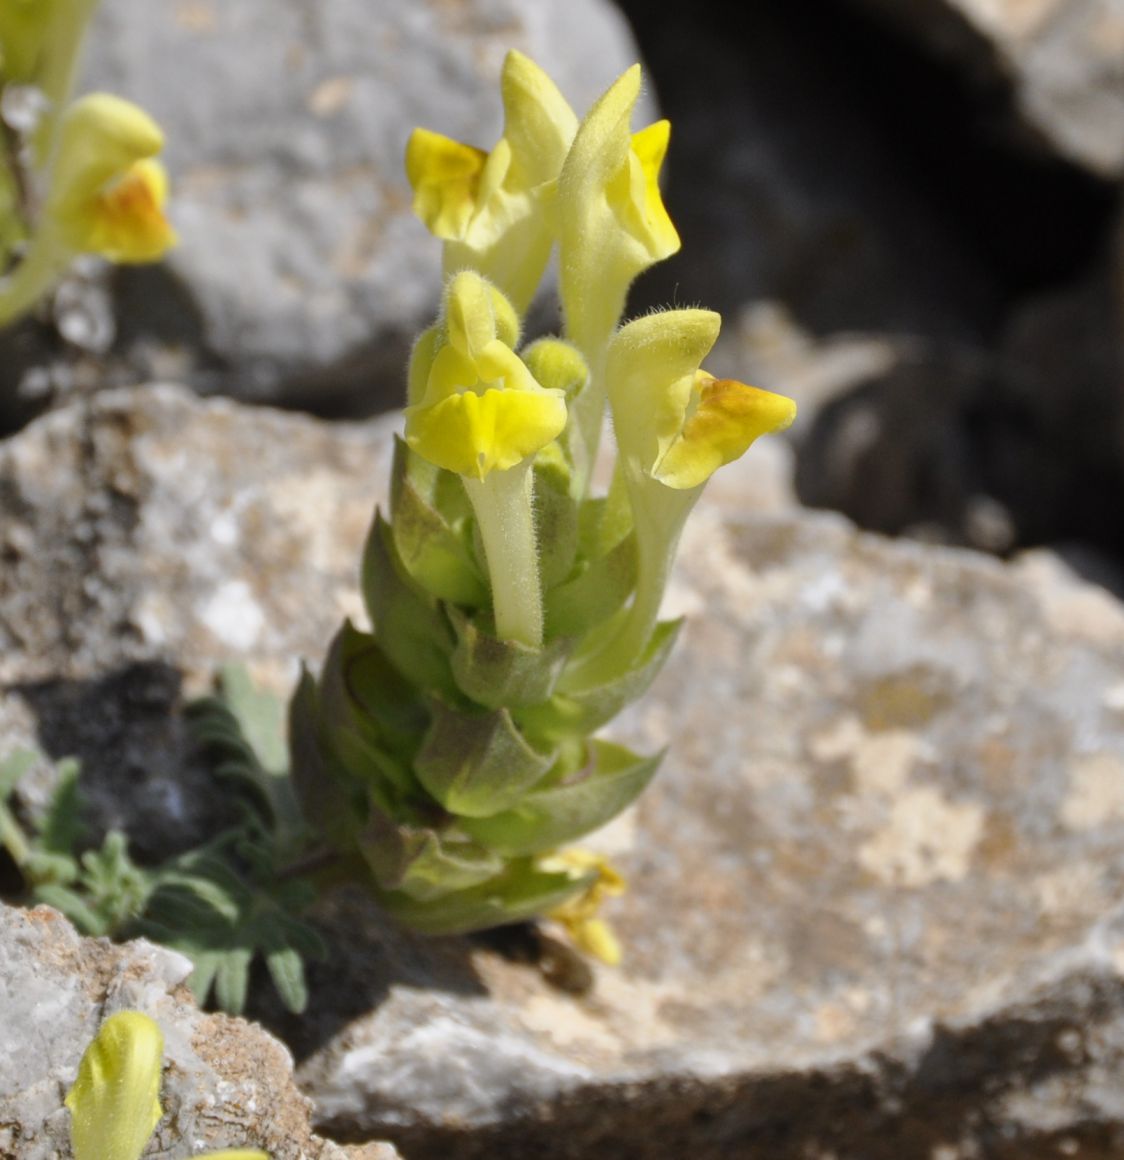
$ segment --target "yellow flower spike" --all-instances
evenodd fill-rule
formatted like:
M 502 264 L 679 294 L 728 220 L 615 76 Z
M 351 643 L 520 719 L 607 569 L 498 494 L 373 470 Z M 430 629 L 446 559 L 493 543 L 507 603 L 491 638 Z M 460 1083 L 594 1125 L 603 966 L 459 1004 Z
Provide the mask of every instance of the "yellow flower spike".
M 137 1160 L 163 1113 L 159 1101 L 163 1035 L 154 1020 L 136 1011 L 123 1011 L 106 1020 L 82 1057 L 76 1081 L 64 1101 L 72 1116 L 71 1135 L 74 1160 Z
M 542 276 L 553 241 L 549 219 L 554 184 L 577 127 L 577 119 L 549 77 L 527 57 L 512 51 L 504 61 L 501 84 L 505 115 L 504 134 L 490 153 L 423 129 L 414 130 L 406 149 L 406 172 L 414 193 L 414 211 L 432 233 L 446 241 L 444 261 L 446 274 L 465 269 L 476 270 L 494 282 L 513 301 L 518 312 L 525 311 Z
M 163 135 L 154 121 L 137 106 L 110 94 L 92 94 L 74 103 L 60 120 L 46 212 L 62 245 L 71 251 L 96 253 L 117 262 L 143 262 L 157 260 L 176 242 L 175 232 L 162 214 L 168 188 L 164 169 L 154 158 L 163 146 Z
M 680 249 L 679 237 L 663 205 L 658 186 L 658 174 L 669 140 L 669 123 L 660 122 L 632 136 L 629 123 L 640 92 L 641 76 L 639 66 L 633 66 L 599 99 L 580 126 L 559 178 L 558 207 L 560 253 L 560 285 L 568 335 L 593 365 L 599 364 L 603 346 L 623 311 L 629 285 L 640 272 Z
M 606 899 L 623 894 L 627 888 L 624 878 L 605 857 L 587 849 L 578 847 L 560 851 L 540 861 L 540 868 L 547 871 L 568 871 L 581 876 L 595 870 L 597 876 L 583 892 L 547 913 L 546 917 L 562 925 L 573 943 L 579 950 L 611 966 L 619 965 L 622 955 L 620 943 L 608 922 L 598 914 Z

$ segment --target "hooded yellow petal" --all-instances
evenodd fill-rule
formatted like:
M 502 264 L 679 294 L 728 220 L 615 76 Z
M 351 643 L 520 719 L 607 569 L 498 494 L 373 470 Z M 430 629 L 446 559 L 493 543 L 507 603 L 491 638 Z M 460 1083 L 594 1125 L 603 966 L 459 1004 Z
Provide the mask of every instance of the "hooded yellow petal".
M 480 394 L 470 391 L 454 394 L 432 406 L 408 408 L 406 412 L 406 441 L 412 449 L 436 465 L 462 475 L 483 479 L 491 470 L 507 470 L 542 449 L 561 433 L 566 424 L 566 406 L 561 392 L 541 390 L 503 390 L 492 388 Z
M 717 468 L 738 459 L 759 436 L 789 427 L 796 415 L 796 404 L 788 398 L 732 380 L 718 380 L 700 371 L 695 409 L 683 426 L 681 433 L 654 467 L 652 475 L 667 486 L 683 490 L 703 484 Z
M 154 1020 L 136 1011 L 123 1011 L 106 1020 L 81 1059 L 77 1078 L 64 1103 L 72 1114 L 71 1137 L 75 1160 L 137 1160 L 162 1114 L 159 1098 L 163 1036 Z
M 463 238 L 476 208 L 479 185 L 488 154 L 484 151 L 455 141 L 440 134 L 419 128 L 414 130 L 409 139 L 406 152 L 406 174 L 414 192 L 413 211 L 435 236 L 448 240 Z
M 505 113 L 504 137 L 512 150 L 513 177 L 521 186 L 534 187 L 556 180 L 578 127 L 578 119 L 549 76 L 529 58 L 516 51 L 510 51 L 505 59 L 501 77 L 501 89 Z

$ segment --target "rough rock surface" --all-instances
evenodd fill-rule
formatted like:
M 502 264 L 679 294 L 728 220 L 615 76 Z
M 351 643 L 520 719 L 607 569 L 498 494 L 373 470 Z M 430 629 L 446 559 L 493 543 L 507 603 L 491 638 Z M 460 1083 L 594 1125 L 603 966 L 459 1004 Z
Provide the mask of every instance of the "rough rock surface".
M 264 1031 L 242 1020 L 199 1013 L 182 983 L 191 965 L 181 956 L 141 941 L 119 946 L 78 937 L 66 921 L 50 908 L 22 911 L 0 906 L 0 1156 L 5 1160 L 42 1160 L 69 1155 L 70 1117 L 62 1102 L 76 1075 L 81 1056 L 103 1020 L 121 1009 L 141 1010 L 157 1020 L 166 1038 L 162 1098 L 165 1114 L 154 1133 L 155 1147 L 170 1160 L 224 1147 L 265 1148 L 273 1160 L 394 1160 L 398 1153 L 386 1143 L 348 1149 L 315 1136 L 309 1124 L 309 1103 L 294 1086 L 290 1054 Z
M 399 404 L 401 368 L 409 342 L 431 317 L 438 287 L 440 247 L 413 218 L 403 168 L 404 142 L 418 124 L 489 149 L 501 130 L 498 72 L 507 48 L 520 48 L 543 64 L 578 109 L 583 109 L 637 56 L 625 24 L 608 0 L 575 0 L 564 5 L 510 0 L 392 4 L 352 0 L 241 0 L 236 4 L 200 0 L 139 6 L 131 0 L 105 0 L 90 38 L 86 81 L 140 101 L 164 126 L 173 191 L 172 214 L 182 242 L 163 268 L 128 272 L 119 279 L 122 338 L 134 364 L 243 396 L 370 412 Z
M 589 972 L 549 936 L 517 931 L 482 941 L 416 939 L 391 928 L 366 901 L 344 893 L 320 912 L 333 954 L 312 970 L 313 1004 L 301 1021 L 259 1009 L 295 1048 L 323 1130 L 354 1141 L 390 1136 L 411 1156 L 835 1157 L 839 1160 L 1105 1157 L 1124 1147 L 1124 911 L 1124 613 L 1113 599 L 1064 575 L 1049 555 L 1012 567 L 970 554 L 859 535 L 841 518 L 752 511 L 784 493 L 775 480 L 755 484 L 752 453 L 739 489 L 729 477 L 691 523 L 669 603 L 690 617 L 682 644 L 650 696 L 619 723 L 617 735 L 646 750 L 672 745 L 662 773 L 637 808 L 598 837 L 633 883 L 611 912 L 628 951 L 622 969 Z M 0 456 L 6 567 L 0 589 L 8 706 L 57 741 L 59 689 L 83 688 L 87 718 L 104 698 L 128 735 L 137 716 L 107 677 L 126 663 L 183 665 L 198 681 L 212 664 L 237 656 L 281 684 L 296 652 L 317 658 L 337 617 L 354 606 L 353 565 L 373 498 L 386 487 L 387 427 L 325 425 L 164 389 L 112 393 L 36 422 Z M 36 699 L 26 681 L 64 676 Z
M 327 1039 L 298 1072 L 324 1124 L 348 1139 L 385 1131 L 415 1157 L 498 1155 L 861 1158 L 1103 1156 L 1124 1145 L 1124 909 L 1124 611 L 1110 596 L 1039 567 L 1022 572 L 974 555 L 871 538 L 834 517 L 740 517 L 704 508 L 690 526 L 672 601 L 691 616 L 681 645 L 650 695 L 615 730 L 641 749 L 672 747 L 654 787 L 599 840 L 632 881 L 632 891 L 612 912 L 628 952 L 620 970 L 597 970 L 593 988 L 578 998 L 482 951 L 453 976 L 435 953 L 428 987 L 416 957 L 373 953 L 390 977 L 382 1005 Z
M 928 50 L 948 59 L 978 86 L 1009 86 L 1024 128 L 1053 150 L 1107 179 L 1124 177 L 1124 6 L 1121 0 L 927 0 L 903 5 L 895 0 L 860 0 L 899 24 L 923 43 Z

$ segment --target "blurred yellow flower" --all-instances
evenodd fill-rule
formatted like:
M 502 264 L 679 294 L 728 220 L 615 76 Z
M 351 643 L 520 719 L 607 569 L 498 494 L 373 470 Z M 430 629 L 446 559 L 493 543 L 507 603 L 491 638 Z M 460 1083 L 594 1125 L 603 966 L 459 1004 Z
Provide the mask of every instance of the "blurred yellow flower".
M 548 912 L 546 917 L 561 924 L 576 947 L 610 966 L 619 965 L 622 955 L 620 944 L 610 925 L 600 915 L 600 910 L 606 899 L 622 895 L 628 889 L 625 879 L 603 855 L 581 847 L 572 847 L 558 852 L 540 861 L 540 868 L 549 871 L 565 871 L 580 875 L 595 872 L 596 876 L 584 891 Z
M 176 241 L 176 234 L 163 213 L 168 190 L 164 168 L 154 157 L 163 147 L 163 133 L 145 111 L 118 97 L 98 93 L 81 98 L 70 107 L 60 120 L 46 211 L 62 245 L 74 253 L 95 253 L 120 264 L 158 260 Z
M 164 1040 L 159 1026 L 149 1017 L 137 1011 L 122 1011 L 107 1019 L 83 1055 L 75 1082 L 64 1101 L 72 1116 L 71 1137 L 74 1160 L 138 1160 L 163 1113 L 159 1096 Z M 210 1160 L 269 1160 L 268 1154 L 258 1149 L 233 1149 L 203 1154 Z

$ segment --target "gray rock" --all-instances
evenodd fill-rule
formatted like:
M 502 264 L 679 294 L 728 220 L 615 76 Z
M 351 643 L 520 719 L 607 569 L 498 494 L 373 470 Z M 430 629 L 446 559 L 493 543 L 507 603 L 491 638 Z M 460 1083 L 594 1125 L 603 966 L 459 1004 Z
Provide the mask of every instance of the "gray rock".
M 467 3 L 370 4 L 362 0 L 241 0 L 236 6 L 208 0 L 139 6 L 132 0 L 105 0 L 90 38 L 86 85 L 111 89 L 143 104 L 164 126 L 173 190 L 172 215 L 183 241 L 164 267 L 124 273 L 119 281 L 122 338 L 135 366 L 246 397 L 369 413 L 398 404 L 407 345 L 433 315 L 439 282 L 440 247 L 413 217 L 402 163 L 407 136 L 419 124 L 490 149 L 501 129 L 498 71 L 507 48 L 520 48 L 546 68 L 578 109 L 583 109 L 637 56 L 626 27 L 608 0 L 576 0 L 565 5 L 492 0 Z
M 295 1086 L 289 1052 L 262 1030 L 242 1020 L 199 1013 L 182 984 L 191 966 L 183 957 L 141 941 L 115 947 L 104 940 L 81 939 L 59 914 L 45 907 L 26 912 L 0 906 L 0 1155 L 25 1160 L 43 1160 L 69 1154 L 70 1117 L 61 1101 L 74 1080 L 84 1050 L 105 1018 L 121 1010 L 140 1010 L 158 1021 L 165 1038 L 162 1102 L 165 1114 L 153 1135 L 162 1157 L 179 1158 L 222 1147 L 266 1148 L 273 1160 L 395 1160 L 397 1153 L 388 1143 L 348 1149 L 315 1136 L 309 1125 L 309 1104 Z
M 836 1157 L 840 1160 L 1107 1155 L 1124 1146 L 1124 985 L 1124 612 L 1116 601 L 1033 559 L 1014 568 L 976 555 L 859 535 L 842 518 L 745 509 L 784 497 L 782 480 L 754 482 L 751 453 L 741 480 L 699 507 L 687 534 L 667 611 L 690 617 L 682 644 L 650 696 L 619 722 L 616 736 L 646 751 L 672 745 L 663 770 L 639 806 L 594 839 L 628 874 L 632 891 L 609 909 L 627 950 L 621 969 L 587 968 L 546 929 L 471 940 L 417 938 L 393 929 L 366 899 L 344 892 L 318 911 L 332 954 L 311 970 L 312 1006 L 300 1020 L 257 1007 L 293 1046 L 322 1130 L 344 1139 L 392 1137 L 411 1156 Z M 0 590 L 5 682 L 100 680 L 125 664 L 176 664 L 197 684 L 218 661 L 236 656 L 282 689 L 299 653 L 317 660 L 339 615 L 355 608 L 354 565 L 372 502 L 386 487 L 388 425 L 337 427 L 163 389 L 110 393 L 40 420 L 0 451 L 7 560 Z M 42 720 L 41 707 L 17 691 L 0 723 Z
M 1024 133 L 1102 178 L 1124 177 L 1124 76 L 1119 65 L 1124 56 L 1124 4 L 1119 0 L 934 0 L 905 4 L 894 0 L 861 0 L 923 43 L 928 50 L 952 62 L 978 87 L 1010 86 Z
M 412 973 L 390 968 L 387 998 L 304 1061 L 299 1073 L 328 1131 L 388 1133 L 413 1156 L 551 1156 L 831 1157 L 846 1158 L 1107 1155 L 1124 1143 L 1119 1077 L 1124 1066 L 1124 793 L 1124 609 L 1107 595 L 1060 575 L 1017 571 L 975 555 L 859 535 L 838 517 L 739 517 L 705 506 L 693 517 L 671 603 L 690 617 L 682 644 L 649 697 L 619 724 L 617 735 L 647 750 L 671 744 L 663 770 L 635 810 L 593 842 L 618 859 L 633 889 L 611 912 L 627 950 L 620 970 L 595 968 L 595 985 L 583 996 L 563 993 L 537 974 L 478 950 L 458 986 L 427 987 L 415 957 Z

